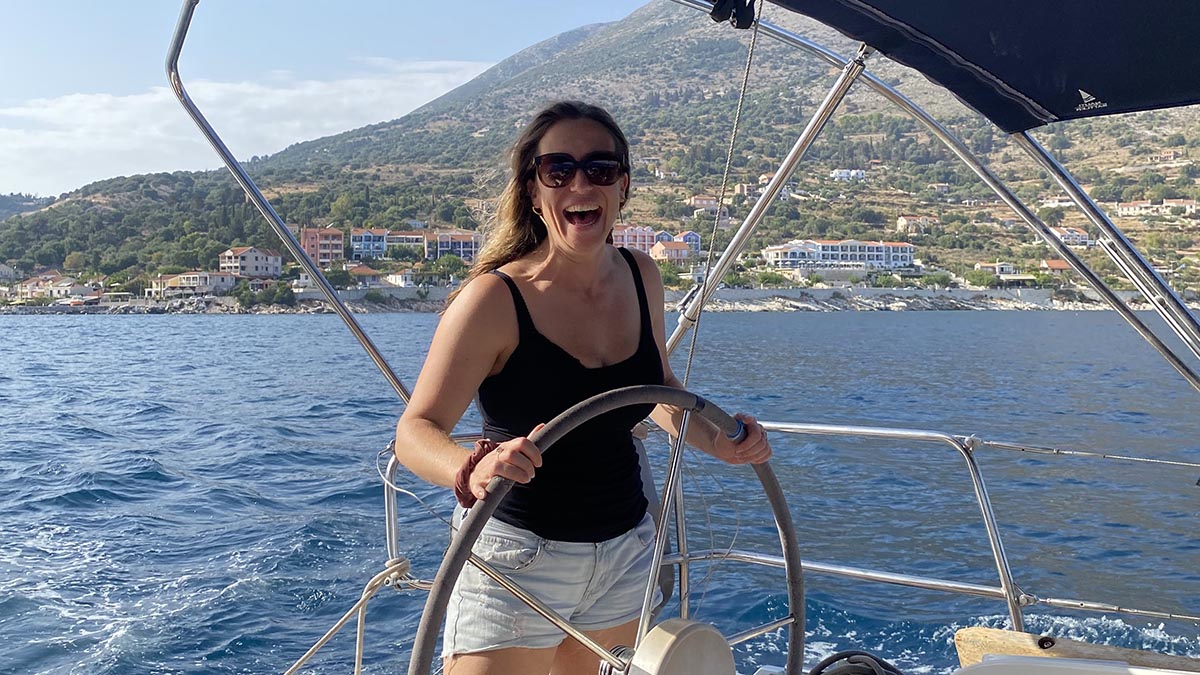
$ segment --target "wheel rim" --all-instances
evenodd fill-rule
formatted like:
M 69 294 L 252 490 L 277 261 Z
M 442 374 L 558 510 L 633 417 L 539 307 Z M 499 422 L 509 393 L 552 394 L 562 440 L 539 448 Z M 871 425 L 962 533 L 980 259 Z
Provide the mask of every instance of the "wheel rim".
M 437 634 L 444 620 L 450 594 L 458 577 L 471 554 L 472 548 L 484 526 L 513 485 L 513 481 L 497 477 L 488 485 L 488 497 L 479 501 L 462 521 L 444 556 L 428 596 L 418 629 L 408 670 L 409 675 L 430 675 L 436 647 Z M 732 437 L 741 432 L 741 423 L 704 398 L 681 389 L 657 385 L 642 385 L 612 390 L 582 401 L 559 415 L 527 438 L 544 453 L 569 432 L 594 417 L 625 406 L 647 404 L 666 404 L 699 414 Z M 785 674 L 802 675 L 804 624 L 803 578 L 794 528 L 779 484 L 768 464 L 753 465 L 774 512 L 783 550 L 788 583 L 789 607 L 794 620 L 789 627 L 788 655 Z

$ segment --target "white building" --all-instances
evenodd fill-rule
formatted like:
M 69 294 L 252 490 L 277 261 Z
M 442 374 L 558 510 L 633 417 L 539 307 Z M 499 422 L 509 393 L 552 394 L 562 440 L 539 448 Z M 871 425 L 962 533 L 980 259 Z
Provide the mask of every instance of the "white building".
M 409 248 L 424 258 L 425 252 L 425 240 L 426 236 L 424 232 L 400 231 L 387 231 L 385 241 L 387 251 L 396 246 Z
M 1127 217 L 1158 216 L 1172 215 L 1172 209 L 1177 207 L 1181 209 L 1183 215 L 1194 215 L 1197 211 L 1197 204 L 1195 199 L 1163 199 L 1161 203 L 1157 203 L 1147 200 L 1127 202 L 1118 202 L 1116 208 L 1118 216 Z
M 902 215 L 897 218 L 896 225 L 897 231 L 901 233 L 916 234 L 923 234 L 931 227 L 939 224 L 939 219 L 933 216 L 921 215 Z
M 387 249 L 389 233 L 387 229 L 374 229 L 354 228 L 351 232 L 351 254 L 353 260 L 361 260 L 365 258 L 380 259 L 384 257 Z
M 278 278 L 281 272 L 281 258 L 279 253 L 269 249 L 260 249 L 253 247 L 236 247 L 227 250 L 219 255 L 219 271 L 238 276 L 258 278 Z
M 1177 207 L 1182 209 L 1182 215 L 1194 215 L 1197 211 L 1197 204 L 1195 199 L 1163 199 L 1163 207 L 1166 213 L 1164 215 L 1169 215 L 1172 209 Z
M 764 261 L 775 268 L 842 268 L 865 269 L 892 269 L 912 266 L 914 262 L 915 248 L 912 244 L 896 242 L 847 240 L 794 240 L 785 244 L 767 247 L 761 251 Z
M 1091 246 L 1092 242 L 1087 232 L 1081 228 L 1071 227 L 1051 227 L 1050 230 L 1062 243 L 1068 246 Z
M 829 172 L 829 178 L 838 181 L 865 180 L 866 176 L 866 171 L 859 169 L 835 169 Z
M 434 261 L 444 255 L 454 255 L 469 263 L 473 262 L 484 241 L 483 235 L 476 231 L 457 229 L 428 232 L 425 238 L 425 257 Z
M 730 222 L 729 210 L 726 206 L 722 205 L 720 207 L 702 208 L 698 208 L 693 211 L 692 219 L 697 220 L 708 220 L 715 217 L 717 222 L 718 227 L 725 228 L 729 226 Z
M 998 276 L 1001 275 L 1010 275 L 1017 274 L 1018 270 L 1014 263 L 997 261 L 993 263 L 976 263 L 973 268 L 978 271 L 986 271 Z
M 16 294 L 18 298 L 25 299 L 31 299 L 39 297 L 51 297 L 51 290 L 55 283 L 64 278 L 57 270 L 49 270 L 41 274 L 29 278 L 21 282 L 16 285 Z
M 145 290 L 146 297 L 157 298 L 182 297 L 188 297 L 200 295 L 217 295 L 224 294 L 235 286 L 237 279 L 233 274 L 222 272 L 212 272 L 195 270 L 178 274 L 160 275 L 151 281 L 151 287 Z
M 385 278 L 386 282 L 394 286 L 406 288 L 416 286 L 412 269 L 405 269 L 396 273 L 388 274 Z

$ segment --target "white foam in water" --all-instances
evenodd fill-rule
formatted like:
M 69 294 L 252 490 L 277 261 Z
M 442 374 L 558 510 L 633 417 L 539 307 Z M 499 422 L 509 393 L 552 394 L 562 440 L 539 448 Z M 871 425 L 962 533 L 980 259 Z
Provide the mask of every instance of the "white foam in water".
M 1126 619 L 1104 615 L 1097 617 L 1080 618 L 1052 615 L 1026 614 L 1026 632 L 1051 635 L 1096 644 L 1153 651 L 1185 657 L 1200 658 L 1200 633 L 1191 636 L 1171 635 L 1163 623 L 1153 624 L 1148 623 L 1142 626 L 1130 624 Z M 980 618 L 968 625 L 1004 628 L 1011 626 L 1006 615 L 996 615 Z M 951 626 L 951 631 L 964 626 Z
M 24 402 L 0 422 L 0 502 L 11 505 L 0 520 L 0 661 L 0 670 L 40 675 L 211 672 L 282 672 L 354 602 L 383 556 L 382 519 L 367 456 L 385 443 L 394 406 L 390 397 L 364 398 L 361 382 L 342 377 L 351 357 L 324 347 L 330 325 L 321 317 L 205 317 L 202 323 L 98 316 L 76 326 L 73 319 L 5 324 L 39 368 L 6 385 L 4 394 Z M 1053 409 L 1056 439 L 1076 449 L 1103 450 L 1137 447 L 1140 454 L 1189 457 L 1195 450 L 1187 386 L 1164 389 L 1125 376 L 1161 365 L 1151 350 L 1125 349 L 1102 316 L 1068 317 L 1063 313 L 971 313 L 928 322 L 913 315 L 864 315 L 712 317 L 707 332 L 714 351 L 761 350 L 779 368 L 697 372 L 696 389 L 713 400 L 772 419 L 792 419 L 800 400 L 801 420 L 853 420 L 910 419 L 952 432 L 1007 431 L 1009 427 L 972 427 L 983 405 L 1004 405 L 1025 421 Z M 1069 563 L 1073 580 L 1058 585 L 1063 593 L 1125 579 L 1111 601 L 1194 607 L 1194 475 L 1178 493 L 1161 489 L 1162 476 L 1140 467 L 1142 481 L 1117 481 L 1111 470 L 1090 470 L 1078 481 L 1075 467 L 1022 459 L 989 467 L 989 486 L 1017 486 L 1035 498 L 1005 508 L 1013 532 L 1007 543 L 1025 559 Z M 1004 626 L 1001 606 L 924 605 L 918 619 L 858 608 L 872 599 L 856 597 L 843 608 L 810 588 L 806 663 L 855 647 L 877 654 L 910 675 L 938 675 L 954 671 L 953 632 L 962 626 Z M 826 476 L 842 485 L 864 473 L 835 461 L 863 448 L 779 441 L 777 470 L 811 537 L 828 533 L 834 560 L 867 562 L 899 533 L 869 520 L 880 500 L 857 502 L 816 481 Z M 688 520 L 709 547 L 779 550 L 768 507 L 740 499 L 758 484 L 701 457 L 685 474 L 703 516 Z M 731 623 L 731 633 L 787 614 L 776 571 L 709 565 L 700 619 Z M 1190 624 L 1104 617 L 1069 618 L 1032 615 L 1028 629 L 1098 643 L 1200 657 L 1200 637 Z M 367 637 L 369 670 L 403 672 L 421 598 L 413 594 L 373 603 Z M 827 378 L 809 345 L 843 348 L 846 331 L 868 341 L 854 346 L 904 365 L 893 383 L 865 397 L 856 387 L 874 371 L 847 372 L 842 358 Z M 1103 514 L 1090 502 L 1073 511 L 1070 536 L 1037 526 L 1038 498 L 1111 487 L 1122 498 Z M 420 354 L 408 357 L 410 343 L 427 343 L 437 321 L 434 315 L 373 315 L 407 373 L 420 369 Z M 445 527 L 421 513 L 403 513 L 404 550 L 431 576 L 445 542 Z M 784 662 L 787 631 L 780 630 L 737 646 L 737 664 L 743 675 Z M 941 532 L 957 537 L 960 530 L 940 519 L 960 503 L 938 480 L 913 511 L 913 518 L 933 517 Z M 902 474 L 894 486 L 871 484 L 887 497 L 923 484 L 907 458 L 870 454 L 869 468 Z M 1030 333 L 1073 341 L 1072 357 L 1051 363 L 1023 349 Z M 320 672 L 348 672 L 354 640 L 345 632 L 322 652 Z M 165 337 L 137 356 L 108 348 L 152 322 Z M 98 428 L 87 418 L 66 419 L 69 430 L 45 424 L 71 399 L 109 423 Z M 965 377 L 1003 386 L 976 388 L 966 400 L 942 399 L 933 413 L 927 402 Z M 1122 406 L 1146 416 L 1133 420 L 1110 414 L 1109 395 L 1096 397 L 1096 372 L 1121 391 Z M 971 358 L 912 362 L 913 349 L 946 354 L 962 345 Z M 959 572 L 958 550 L 950 550 L 927 573 Z M 248 390 L 207 387 L 249 369 Z M 416 492 L 444 507 L 450 496 L 422 483 Z M 324 384 L 318 405 L 304 398 L 313 377 Z M 1112 369 L 1108 355 L 1130 352 L 1127 370 Z M 71 369 L 61 367 L 62 341 L 73 342 Z M 1005 393 L 1016 380 L 1034 383 L 1017 399 Z M 1092 543 L 1103 540 L 1123 553 L 1107 559 Z M 1033 583 L 1058 573 L 1052 567 L 1022 576 Z M 789 346 L 798 321 L 804 322 L 805 344 Z M 192 364 L 205 364 L 201 375 L 177 373 Z M 892 609 L 907 602 L 899 593 L 885 597 Z M 298 441 L 290 432 L 299 427 L 315 434 Z M 817 540 L 802 547 L 809 556 L 824 546 Z M 64 464 L 64 444 L 80 451 Z M 874 330 L 885 317 L 894 330 Z
M 953 649 L 953 635 L 961 628 L 980 626 L 998 628 L 1009 628 L 1007 615 L 989 615 L 947 625 L 917 624 L 905 621 L 886 623 L 870 628 L 869 621 L 823 603 L 817 603 L 816 612 L 810 603 L 809 625 L 806 636 L 804 662 L 807 668 L 838 652 L 850 650 L 867 651 L 893 664 L 907 675 L 949 675 L 959 669 Z M 1138 649 L 1194 658 L 1200 657 L 1200 635 L 1173 635 L 1164 624 L 1133 625 L 1120 618 L 1105 616 L 1083 618 L 1030 614 L 1025 616 L 1026 632 L 1045 634 L 1097 644 Z M 758 669 L 780 664 L 786 644 L 786 633 L 780 630 L 743 644 L 737 660 L 740 673 L 756 673 Z

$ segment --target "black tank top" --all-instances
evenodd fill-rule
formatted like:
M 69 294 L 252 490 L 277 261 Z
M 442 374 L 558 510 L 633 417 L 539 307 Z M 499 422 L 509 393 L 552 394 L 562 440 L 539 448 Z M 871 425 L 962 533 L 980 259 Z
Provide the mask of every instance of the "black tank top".
M 542 538 L 578 542 L 601 542 L 619 535 L 639 524 L 648 506 L 643 492 L 638 455 L 632 441 L 631 428 L 653 411 L 653 405 L 627 407 L 601 415 L 578 427 L 548 449 L 535 476 L 528 484 L 516 484 L 494 514 L 496 519 L 532 531 Z M 628 360 L 591 369 L 537 331 L 516 282 L 500 271 L 491 272 L 504 280 L 512 295 L 519 326 L 519 343 L 500 372 L 483 380 L 478 391 L 478 407 L 484 420 L 483 435 L 498 442 L 529 434 L 536 424 L 546 422 L 578 402 L 611 389 L 638 384 L 663 384 L 663 372 L 659 350 L 655 342 L 644 285 L 633 255 L 619 247 L 633 274 L 640 310 L 641 329 L 637 350 Z

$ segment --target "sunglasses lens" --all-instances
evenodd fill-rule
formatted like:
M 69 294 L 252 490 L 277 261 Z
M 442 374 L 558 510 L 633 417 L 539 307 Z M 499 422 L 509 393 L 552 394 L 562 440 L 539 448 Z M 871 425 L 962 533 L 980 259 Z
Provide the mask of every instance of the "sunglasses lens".
M 570 159 L 553 159 L 547 158 L 539 162 L 537 169 L 539 178 L 545 186 L 553 188 L 561 187 L 569 183 L 574 176 L 576 169 L 576 163 Z
M 556 153 L 535 157 L 535 167 L 538 178 L 543 185 L 550 188 L 559 188 L 567 185 L 573 180 L 578 169 L 582 169 L 589 182 L 598 186 L 611 186 L 619 179 L 623 169 L 621 161 L 608 159 L 594 159 L 580 162 L 567 154 Z
M 611 160 L 593 160 L 585 163 L 585 172 L 590 182 L 595 185 L 602 186 L 609 186 L 615 183 L 620 176 L 621 166 L 619 162 Z

